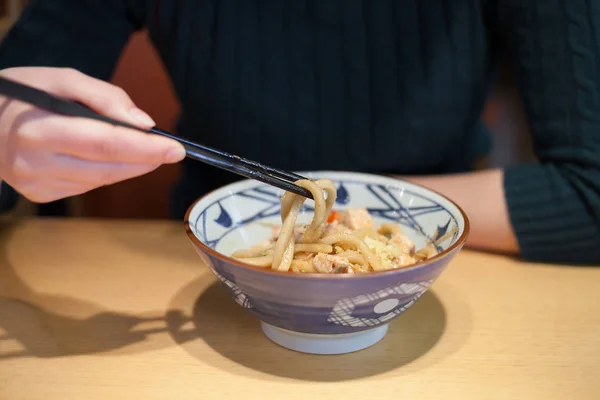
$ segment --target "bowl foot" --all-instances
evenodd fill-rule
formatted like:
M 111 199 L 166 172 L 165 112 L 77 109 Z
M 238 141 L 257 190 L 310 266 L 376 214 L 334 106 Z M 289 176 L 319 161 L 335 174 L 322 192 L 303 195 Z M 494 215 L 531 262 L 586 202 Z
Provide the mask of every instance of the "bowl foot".
M 349 353 L 364 349 L 377 343 L 386 335 L 388 328 L 387 324 L 371 329 L 355 333 L 339 334 L 311 334 L 295 332 L 276 327 L 261 321 L 261 326 L 264 333 L 269 339 L 283 347 L 303 353 L 327 355 Z

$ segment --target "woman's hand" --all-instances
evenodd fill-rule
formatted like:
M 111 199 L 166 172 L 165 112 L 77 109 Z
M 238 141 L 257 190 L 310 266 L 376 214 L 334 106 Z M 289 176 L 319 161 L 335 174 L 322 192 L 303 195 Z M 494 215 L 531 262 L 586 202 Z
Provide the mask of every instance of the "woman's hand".
M 27 104 L 0 96 L 0 179 L 5 181 L 31 201 L 42 203 L 80 194 L 104 185 L 108 185 L 150 172 L 162 164 L 178 162 L 184 158 L 185 152 L 182 146 L 173 140 L 120 127 L 101 122 L 57 115 L 36 108 Z M 147 129 L 155 125 L 150 117 L 137 108 L 125 92 L 120 88 L 70 69 L 30 67 L 1 70 L 0 75 L 81 103 L 104 115 Z

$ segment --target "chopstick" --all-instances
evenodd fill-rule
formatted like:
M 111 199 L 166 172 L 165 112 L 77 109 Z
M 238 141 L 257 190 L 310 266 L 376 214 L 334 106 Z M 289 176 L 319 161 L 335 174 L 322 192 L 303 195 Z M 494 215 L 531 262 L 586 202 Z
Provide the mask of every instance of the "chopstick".
M 51 112 L 67 116 L 87 118 L 147 133 L 155 134 L 169 138 L 178 142 L 185 148 L 187 157 L 250 179 L 256 180 L 298 195 L 313 199 L 312 194 L 307 190 L 295 184 L 296 180 L 309 179 L 300 175 L 275 168 L 212 148 L 177 136 L 173 134 L 155 127 L 148 130 L 143 129 L 127 123 L 104 116 L 79 103 L 64 99 L 33 87 L 0 77 L 0 94 L 9 97 L 22 101 Z

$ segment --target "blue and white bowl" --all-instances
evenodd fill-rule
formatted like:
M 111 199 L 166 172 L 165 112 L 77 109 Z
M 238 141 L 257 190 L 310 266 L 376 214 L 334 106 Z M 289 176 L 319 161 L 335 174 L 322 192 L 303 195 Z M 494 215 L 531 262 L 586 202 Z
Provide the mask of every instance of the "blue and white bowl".
M 186 231 L 197 252 L 238 304 L 260 319 L 263 331 L 273 341 L 285 347 L 302 352 L 318 354 L 339 354 L 359 350 L 375 344 L 386 335 L 388 324 L 412 306 L 427 290 L 464 245 L 469 232 L 468 218 L 460 207 L 447 198 L 421 186 L 395 179 L 367 174 L 323 171 L 302 174 L 312 178 L 326 178 L 333 181 L 339 190 L 335 209 L 366 207 L 373 216 L 377 224 L 387 221 L 399 223 L 406 234 L 415 241 L 417 248 L 425 246 L 428 239 L 440 237 L 450 230 L 456 232 L 440 245 L 440 254 L 416 266 L 403 269 L 352 275 L 282 272 L 247 265 L 229 257 L 236 249 L 247 248 L 269 237 L 272 231 L 268 224 L 280 224 L 280 199 L 282 191 L 256 181 L 246 180 L 225 186 L 197 200 L 188 210 L 185 220 Z M 298 219 L 299 223 L 310 222 L 313 202 L 308 199 Z

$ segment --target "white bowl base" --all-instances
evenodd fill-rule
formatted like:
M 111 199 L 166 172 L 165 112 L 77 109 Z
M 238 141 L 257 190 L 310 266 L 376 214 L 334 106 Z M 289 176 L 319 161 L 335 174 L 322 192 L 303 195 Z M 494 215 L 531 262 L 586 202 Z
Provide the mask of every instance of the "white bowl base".
M 276 327 L 261 321 L 261 326 L 264 333 L 269 339 L 283 347 L 296 351 L 311 354 L 328 355 L 349 353 L 361 350 L 369 347 L 379 342 L 386 334 L 388 330 L 388 324 L 360 332 L 343 334 L 311 334 L 295 332 Z

